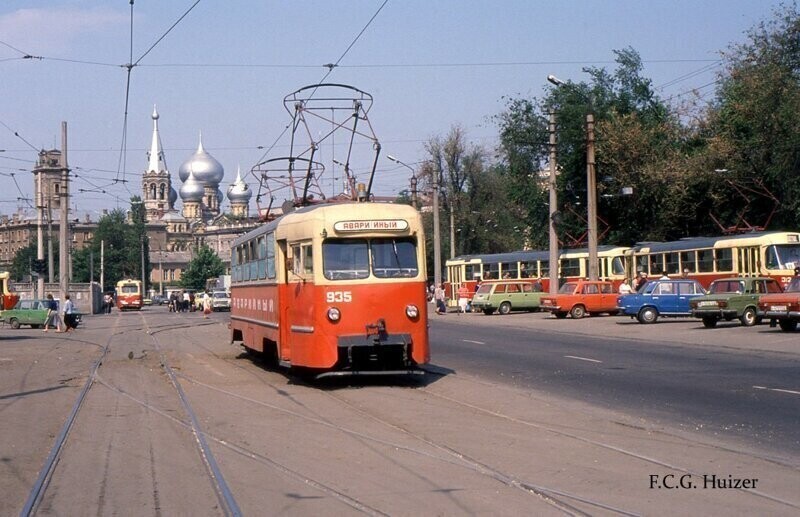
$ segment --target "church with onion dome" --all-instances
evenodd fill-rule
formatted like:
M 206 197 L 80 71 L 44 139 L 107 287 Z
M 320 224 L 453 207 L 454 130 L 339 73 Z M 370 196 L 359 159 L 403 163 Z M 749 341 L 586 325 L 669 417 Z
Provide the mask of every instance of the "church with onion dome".
M 158 127 L 159 115 L 155 106 L 152 114 L 153 126 L 150 149 L 147 155 L 147 167 L 142 176 L 142 199 L 145 210 L 145 223 L 149 240 L 150 262 L 153 266 L 150 285 L 166 284 L 170 286 L 176 284 L 182 272 L 191 260 L 195 249 L 203 245 L 209 246 L 229 267 L 231 242 L 237 237 L 259 225 L 258 217 L 250 215 L 250 203 L 252 191 L 242 177 L 241 170 L 237 169 L 236 179 L 227 186 L 227 201 L 223 194 L 225 170 L 222 164 L 205 149 L 201 133 L 197 148 L 178 168 L 178 184 L 173 184 L 171 174 L 168 168 Z

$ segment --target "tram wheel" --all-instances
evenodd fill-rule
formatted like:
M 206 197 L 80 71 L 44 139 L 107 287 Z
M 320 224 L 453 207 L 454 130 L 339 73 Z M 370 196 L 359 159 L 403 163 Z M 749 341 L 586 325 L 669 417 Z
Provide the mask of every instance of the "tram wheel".
M 500 306 L 499 307 L 499 313 L 503 315 L 508 315 L 511 311 L 511 306 L 510 302 L 502 302 Z

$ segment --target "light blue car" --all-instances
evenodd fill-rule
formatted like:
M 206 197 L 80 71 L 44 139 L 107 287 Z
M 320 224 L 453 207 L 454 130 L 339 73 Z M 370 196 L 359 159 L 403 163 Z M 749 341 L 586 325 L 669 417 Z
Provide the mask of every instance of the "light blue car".
M 690 299 L 707 294 L 704 289 L 696 280 L 654 280 L 644 285 L 639 292 L 618 297 L 617 302 L 618 309 L 621 314 L 629 315 L 637 318 L 640 323 L 655 323 L 659 316 L 684 317 L 691 317 Z

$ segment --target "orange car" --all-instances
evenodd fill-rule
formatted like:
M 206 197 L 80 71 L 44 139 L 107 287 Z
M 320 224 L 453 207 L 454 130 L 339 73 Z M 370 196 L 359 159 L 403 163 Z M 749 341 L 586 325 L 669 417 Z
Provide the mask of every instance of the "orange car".
M 575 319 L 580 319 L 588 313 L 594 315 L 605 312 L 613 315 L 617 313 L 617 299 L 618 295 L 615 291 L 611 282 L 603 281 L 589 281 L 580 280 L 572 282 L 567 282 L 561 287 L 556 295 L 542 296 L 540 303 L 540 309 L 552 312 L 557 318 L 562 319 L 569 314 Z

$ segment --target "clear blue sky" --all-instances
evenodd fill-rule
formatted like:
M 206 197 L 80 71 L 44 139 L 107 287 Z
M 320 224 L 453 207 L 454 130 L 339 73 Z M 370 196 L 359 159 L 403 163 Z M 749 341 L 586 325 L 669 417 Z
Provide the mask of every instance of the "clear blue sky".
M 503 110 L 505 96 L 541 97 L 548 73 L 573 82 L 587 79 L 583 66 L 613 67 L 613 50 L 632 46 L 645 62 L 644 76 L 650 77 L 664 99 L 696 88 L 709 99 L 718 67 L 709 67 L 730 44 L 744 41 L 744 31 L 770 17 L 777 1 L 730 0 L 486 1 L 389 0 L 326 81 L 352 85 L 375 96 L 369 119 L 383 147 L 374 191 L 388 196 L 408 187 L 409 170 L 384 158 L 388 153 L 413 166 L 425 157 L 424 142 L 460 123 L 471 142 L 486 146 L 491 157 L 498 131 L 490 118 Z M 277 139 L 290 119 L 281 102 L 288 93 L 319 81 L 327 71 L 323 64 L 336 62 L 380 8 L 384 0 L 288 1 L 202 0 L 131 72 L 124 174 L 133 193 L 141 194 L 140 180 L 151 135 L 153 104 L 159 106 L 161 135 L 174 187 L 179 189 L 178 166 L 193 153 L 202 130 L 204 147 L 225 166 L 224 191 L 235 176 L 237 165 L 248 171 Z M 118 176 L 127 75 L 123 66 L 130 61 L 130 6 L 128 0 L 4 0 L 0 5 L 0 139 L 0 173 L 15 173 L 22 195 L 8 175 L 0 175 L 0 214 L 10 214 L 17 209 L 19 195 L 32 197 L 32 168 L 37 153 L 13 133 L 17 132 L 36 149 L 60 147 L 60 122 L 69 122 L 69 165 L 98 185 Z M 195 0 L 136 0 L 133 9 L 133 61 L 137 59 L 191 7 Z M 78 212 L 113 208 L 130 196 L 121 183 L 107 188 L 111 195 L 75 192 Z M 327 169 L 339 170 L 329 159 L 343 156 L 340 146 L 320 149 Z M 369 169 L 365 154 L 357 154 L 353 169 L 359 174 Z M 285 137 L 267 157 L 286 155 Z M 92 186 L 78 179 L 73 186 L 88 189 Z M 22 53 L 46 59 L 20 59 Z

